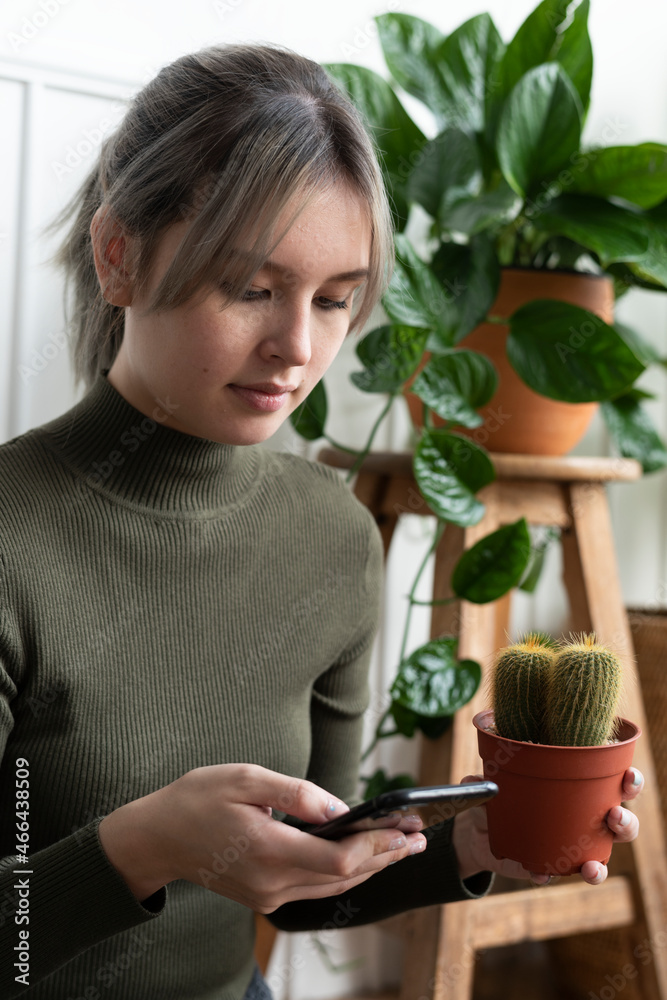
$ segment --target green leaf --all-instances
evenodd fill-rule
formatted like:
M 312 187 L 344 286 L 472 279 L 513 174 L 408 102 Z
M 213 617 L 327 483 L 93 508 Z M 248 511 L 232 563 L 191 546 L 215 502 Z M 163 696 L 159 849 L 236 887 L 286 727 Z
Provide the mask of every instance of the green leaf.
M 500 77 L 503 96 L 507 96 L 523 75 L 540 64 L 555 60 L 561 64 L 577 90 L 583 108 L 588 107 L 592 74 L 592 50 L 587 28 L 589 5 L 588 0 L 583 0 L 570 17 L 567 9 L 572 7 L 571 0 L 544 0 L 525 20 L 508 46 L 502 61 Z
M 390 689 L 391 698 L 400 705 L 420 715 L 430 717 L 451 716 L 474 696 L 481 679 L 481 667 L 473 660 L 456 660 L 457 639 L 444 637 L 430 641 L 416 650 L 400 664 L 398 672 Z
M 591 312 L 568 303 L 554 300 L 536 300 L 519 308 L 509 319 L 510 332 L 507 341 L 507 356 L 513 368 L 530 387 L 543 396 L 572 403 L 599 401 L 617 396 L 629 387 L 645 368 L 617 331 Z
M 389 778 L 384 769 L 377 769 L 370 777 L 361 779 L 364 784 L 363 799 L 365 801 L 372 799 L 385 792 L 405 788 L 415 787 L 415 780 L 412 775 L 405 773 L 399 774 L 391 778 Z
M 380 327 L 368 333 L 357 345 L 356 352 L 364 367 L 364 371 L 352 373 L 350 379 L 362 391 L 373 393 L 393 393 L 398 391 L 414 372 L 418 366 L 424 351 L 429 331 L 399 324 L 393 324 Z
M 571 156 L 578 150 L 581 130 L 581 104 L 570 80 L 557 63 L 546 63 L 531 70 L 521 78 L 507 99 L 498 125 L 497 140 L 498 161 L 506 180 L 517 193 L 525 197 L 541 179 L 554 175 L 569 162 Z
M 290 415 L 290 421 L 295 431 L 307 440 L 313 441 L 323 436 L 327 417 L 327 398 L 324 383 L 321 379 L 313 388 L 308 396 Z
M 646 366 L 656 363 L 663 363 L 663 360 L 655 347 L 649 342 L 637 331 L 620 322 L 616 321 L 614 327 L 639 360 Z
M 551 543 L 560 538 L 560 529 L 551 527 L 539 526 L 529 528 L 531 536 L 531 555 L 525 570 L 518 584 L 520 590 L 527 593 L 534 593 L 543 571 L 546 553 Z M 535 540 L 534 533 L 541 529 L 542 535 Z
M 426 51 L 426 57 L 436 70 L 435 89 L 431 96 L 430 108 L 435 115 L 440 127 L 453 126 L 472 132 L 483 133 L 497 92 L 497 76 L 504 45 L 489 13 L 482 13 L 468 20 L 453 32 L 433 51 Z
M 577 90 L 584 113 L 589 109 L 593 70 L 593 54 L 591 42 L 588 30 L 589 0 L 583 0 L 574 12 L 571 23 L 561 33 L 562 42 L 556 53 L 555 57 L 565 71 Z
M 439 91 L 439 69 L 434 55 L 438 47 L 446 37 L 432 24 L 412 15 L 396 13 L 387 13 L 375 17 L 380 41 L 387 66 L 397 83 L 406 91 L 425 103 L 428 107 L 432 106 L 433 96 Z
M 581 168 L 575 168 L 572 191 L 587 193 L 604 198 L 621 198 L 645 209 L 652 208 L 667 198 L 667 146 L 658 143 L 649 142 L 633 146 L 616 146 L 587 151 Z
M 478 523 L 484 513 L 484 505 L 474 497 L 476 492 L 495 478 L 495 471 L 486 451 L 464 437 L 442 430 L 424 430 L 416 449 L 413 460 L 415 477 L 422 495 L 436 515 L 444 520 L 464 527 Z
M 452 716 L 441 716 L 431 717 L 419 714 L 393 700 L 390 710 L 391 716 L 394 720 L 397 728 L 401 734 L 409 738 L 413 737 L 416 731 L 421 731 L 428 739 L 435 739 L 439 737 L 450 728 L 452 721 Z
M 660 283 L 636 273 L 636 269 L 641 267 L 642 257 L 636 263 L 616 263 L 608 265 L 605 269 L 606 273 L 614 280 L 614 296 L 617 301 L 632 288 L 645 288 L 646 290 L 664 292 L 664 286 Z M 649 255 L 651 252 L 652 234 L 649 234 Z
M 483 538 L 462 554 L 456 565 L 452 577 L 452 587 L 457 596 L 477 604 L 493 602 L 519 583 L 531 556 L 531 542 L 527 522 L 522 518 L 515 523 L 504 526 Z
M 641 462 L 644 473 L 651 473 L 667 466 L 667 450 L 640 400 L 632 392 L 603 403 L 601 409 L 606 425 L 622 456 L 635 459 Z
M 636 275 L 640 282 L 656 282 L 664 288 L 667 287 L 667 201 L 645 213 L 643 219 L 648 228 L 648 248 L 647 252 L 629 263 L 630 270 Z
M 498 187 L 492 191 L 485 191 L 470 200 L 462 199 L 450 207 L 441 207 L 438 219 L 441 229 L 445 232 L 465 235 L 470 237 L 485 230 L 494 231 L 515 219 L 524 203 L 503 178 Z
M 405 194 L 405 183 L 426 139 L 422 132 L 409 116 L 390 86 L 381 76 L 369 69 L 346 63 L 337 63 L 324 66 L 329 75 L 347 94 L 365 119 L 378 151 L 397 226 L 402 228 L 407 220 L 409 209 Z
M 603 199 L 585 195 L 567 194 L 555 198 L 544 207 L 527 213 L 536 229 L 553 234 L 559 234 L 573 240 L 597 254 L 604 266 L 615 261 L 637 261 L 644 258 L 649 247 L 651 224 L 647 216 L 611 203 Z
M 483 422 L 476 410 L 488 402 L 496 390 L 498 379 L 492 363 L 484 355 L 465 349 L 455 349 L 433 357 L 415 381 L 411 390 L 444 420 L 470 428 L 477 427 Z
M 500 281 L 500 268 L 496 252 L 492 242 L 487 236 L 481 234 L 472 238 L 466 246 L 452 242 L 442 243 L 431 262 L 431 269 L 448 299 L 448 328 L 441 324 L 440 331 L 445 333 L 436 346 L 439 351 L 453 343 L 458 343 L 484 319 L 496 298 Z M 431 341 L 430 348 L 436 349 Z
M 418 257 L 408 239 L 401 233 L 395 237 L 397 259 L 389 287 L 383 296 L 382 303 L 389 318 L 395 323 L 415 327 L 437 330 L 447 346 L 452 345 L 453 331 L 458 325 L 458 314 L 451 294 L 446 291 L 428 265 Z
M 451 128 L 442 132 L 421 149 L 418 160 L 407 182 L 407 195 L 409 200 L 418 202 L 433 218 L 437 218 L 451 206 L 458 201 L 476 196 L 481 191 L 483 180 L 479 150 L 475 139 L 459 129 Z

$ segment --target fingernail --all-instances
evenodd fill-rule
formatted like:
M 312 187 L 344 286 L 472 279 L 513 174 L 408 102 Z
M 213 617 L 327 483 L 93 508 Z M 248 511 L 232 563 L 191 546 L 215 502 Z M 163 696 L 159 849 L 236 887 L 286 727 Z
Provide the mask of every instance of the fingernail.
M 345 805 L 339 800 L 330 799 L 327 804 L 326 811 L 327 815 L 331 815 Z
M 422 823 L 421 817 L 417 814 L 411 814 L 404 817 L 404 822 L 415 823 Z
M 411 844 L 410 853 L 412 855 L 420 852 L 424 850 L 426 846 L 426 841 L 424 838 L 420 838 Z
M 604 870 L 600 867 L 597 874 L 591 881 L 592 884 L 598 884 L 602 881 L 604 876 Z
M 627 810 L 621 809 L 621 815 L 617 823 L 617 826 L 623 827 L 629 824 L 630 819 L 630 815 Z
M 637 769 L 633 768 L 633 774 L 632 785 L 636 787 L 640 785 L 642 780 L 641 774 Z
M 396 850 L 402 848 L 406 845 L 406 841 L 404 837 L 398 837 L 391 841 L 389 846 L 389 850 Z

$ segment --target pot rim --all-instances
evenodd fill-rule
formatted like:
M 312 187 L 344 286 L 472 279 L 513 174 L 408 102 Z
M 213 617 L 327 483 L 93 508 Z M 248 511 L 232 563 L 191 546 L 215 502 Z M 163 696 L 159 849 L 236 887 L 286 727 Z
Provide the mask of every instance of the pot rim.
M 569 268 L 539 268 L 527 266 L 513 265 L 507 265 L 500 268 L 501 272 L 506 272 L 531 273 L 543 275 L 547 274 L 562 275 L 573 277 L 577 277 L 599 281 L 607 282 L 613 284 L 613 280 L 610 275 L 605 273 L 601 274 Z
M 519 747 L 544 747 L 552 750 L 578 752 L 589 749 L 599 751 L 607 748 L 611 749 L 623 746 L 634 742 L 641 736 L 642 730 L 637 724 L 621 716 L 615 716 L 616 726 L 622 725 L 628 727 L 632 734 L 625 739 L 602 745 L 572 746 L 553 744 L 542 744 L 516 740 L 488 731 L 489 720 L 494 716 L 493 709 L 486 709 L 479 712 L 474 716 L 472 721 L 475 728 L 491 739 L 500 740 Z

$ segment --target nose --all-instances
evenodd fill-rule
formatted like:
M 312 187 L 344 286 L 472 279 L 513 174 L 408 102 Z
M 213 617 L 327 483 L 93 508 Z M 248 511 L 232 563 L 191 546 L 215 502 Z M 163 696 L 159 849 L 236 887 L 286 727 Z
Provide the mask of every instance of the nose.
M 302 304 L 298 303 L 288 304 L 286 296 L 282 306 L 275 309 L 269 321 L 270 327 L 262 343 L 262 354 L 268 360 L 280 359 L 287 367 L 304 367 L 309 361 L 312 353 L 311 334 L 311 319 L 310 302 Z

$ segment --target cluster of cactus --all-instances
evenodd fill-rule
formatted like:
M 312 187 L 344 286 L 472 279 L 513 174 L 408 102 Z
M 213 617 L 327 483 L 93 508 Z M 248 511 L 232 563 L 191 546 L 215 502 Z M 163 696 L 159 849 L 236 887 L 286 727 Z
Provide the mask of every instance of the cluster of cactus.
M 561 746 L 586 746 L 603 745 L 612 738 L 621 686 L 622 669 L 618 660 L 609 649 L 597 642 L 595 635 L 584 635 L 559 644 L 544 634 L 530 633 L 518 643 L 500 651 L 493 674 L 493 701 L 495 724 L 498 735 L 517 740 Z

